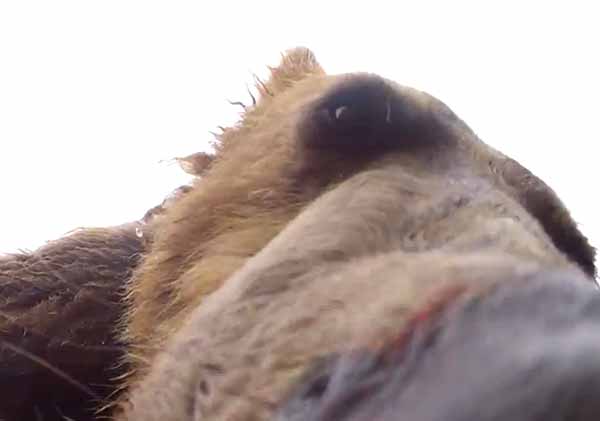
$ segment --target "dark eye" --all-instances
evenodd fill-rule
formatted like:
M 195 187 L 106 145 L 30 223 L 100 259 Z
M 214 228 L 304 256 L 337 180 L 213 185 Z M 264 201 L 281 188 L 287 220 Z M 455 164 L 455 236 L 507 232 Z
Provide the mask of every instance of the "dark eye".
M 303 133 L 309 146 L 361 153 L 367 153 L 415 143 L 419 136 L 416 130 L 419 123 L 419 111 L 409 96 L 401 92 L 389 82 L 382 78 L 370 75 L 350 75 L 312 105 L 305 123 Z
M 386 122 L 386 103 L 391 106 L 389 99 L 389 94 L 384 83 L 381 79 L 360 79 L 343 83 L 332 92 L 325 96 L 321 103 L 317 105 L 326 120 L 322 121 L 324 131 L 332 136 L 331 140 L 339 145 L 352 148 L 357 147 L 374 146 L 375 141 L 374 136 Z
M 338 124 L 341 128 L 344 125 L 349 124 L 356 120 L 358 116 L 356 112 L 357 108 L 353 106 L 349 105 L 342 105 L 329 108 L 327 111 L 332 124 L 334 125 Z

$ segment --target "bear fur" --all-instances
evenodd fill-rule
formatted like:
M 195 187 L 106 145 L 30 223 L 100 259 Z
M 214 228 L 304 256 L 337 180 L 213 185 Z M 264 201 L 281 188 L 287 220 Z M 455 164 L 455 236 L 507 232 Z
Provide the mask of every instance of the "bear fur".
M 328 76 L 308 49 L 298 48 L 287 52 L 266 82 L 257 81 L 258 101 L 245 109 L 241 121 L 218 136 L 214 155 L 198 154 L 178 159 L 184 170 L 196 176 L 192 186 L 185 186 L 140 221 L 108 229 L 83 229 L 30 253 L 5 256 L 0 261 L 0 280 L 2 288 L 0 369 L 4 374 L 0 419 L 91 419 L 107 415 L 120 420 L 271 419 L 312 364 L 324 356 L 379 341 L 388 342 L 426 299 L 457 281 L 474 295 L 501 281 L 535 279 L 543 270 L 564 273 L 566 278 L 590 281 L 595 277 L 594 251 L 554 192 L 520 164 L 481 142 L 466 124 L 440 102 L 426 94 L 368 74 Z

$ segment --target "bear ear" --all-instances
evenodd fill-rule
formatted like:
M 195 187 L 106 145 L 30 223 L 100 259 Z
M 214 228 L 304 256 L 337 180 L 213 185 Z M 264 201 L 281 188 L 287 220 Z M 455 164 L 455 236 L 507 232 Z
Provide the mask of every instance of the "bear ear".
M 208 169 L 211 165 L 214 159 L 214 155 L 208 153 L 202 152 L 198 152 L 184 157 L 178 157 L 174 158 L 184 172 L 191 175 L 196 176 L 202 176 Z
M 267 82 L 263 82 L 257 79 L 257 89 L 263 98 L 270 96 L 274 96 L 284 91 L 296 82 L 313 75 L 325 75 L 324 71 L 318 62 L 313 52 L 307 48 L 303 47 L 296 47 L 285 52 L 282 56 L 280 64 L 276 67 L 268 67 L 271 73 L 271 77 Z

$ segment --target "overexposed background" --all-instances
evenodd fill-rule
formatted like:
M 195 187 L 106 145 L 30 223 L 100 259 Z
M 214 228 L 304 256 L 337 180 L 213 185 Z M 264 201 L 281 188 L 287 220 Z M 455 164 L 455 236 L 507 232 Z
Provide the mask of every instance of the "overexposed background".
M 0 1 L 0 252 L 36 247 L 78 226 L 105 226 L 137 219 L 188 178 L 177 166 L 161 161 L 208 148 L 209 131 L 236 121 L 238 110 L 225 100 L 249 101 L 246 84 L 252 85 L 252 73 L 266 75 L 266 65 L 276 65 L 281 51 L 300 44 L 311 48 L 328 72 L 370 71 L 426 91 L 443 100 L 477 132 L 483 140 L 523 163 L 557 190 L 594 244 L 600 246 L 600 205 L 595 196 L 600 173 L 595 148 L 600 139 L 599 14 L 593 1 L 385 1 L 220 2 L 129 0 L 17 1 Z

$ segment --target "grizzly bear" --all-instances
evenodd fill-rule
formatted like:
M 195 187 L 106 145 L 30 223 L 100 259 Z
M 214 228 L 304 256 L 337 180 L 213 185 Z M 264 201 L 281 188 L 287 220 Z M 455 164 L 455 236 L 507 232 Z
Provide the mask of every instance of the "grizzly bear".
M 595 287 L 594 251 L 554 191 L 522 165 L 483 143 L 445 104 L 427 94 L 369 73 L 327 75 L 307 48 L 288 50 L 267 81 L 256 83 L 260 98 L 245 107 L 241 121 L 218 136 L 214 155 L 198 154 L 180 160 L 183 168 L 196 176 L 191 186 L 184 186 L 140 221 L 113 228 L 80 230 L 30 253 L 4 256 L 0 262 L 1 304 L 0 370 L 2 374 L 0 420 L 182 420 L 415 420 L 592 420 L 600 416 L 600 349 L 600 297 Z

